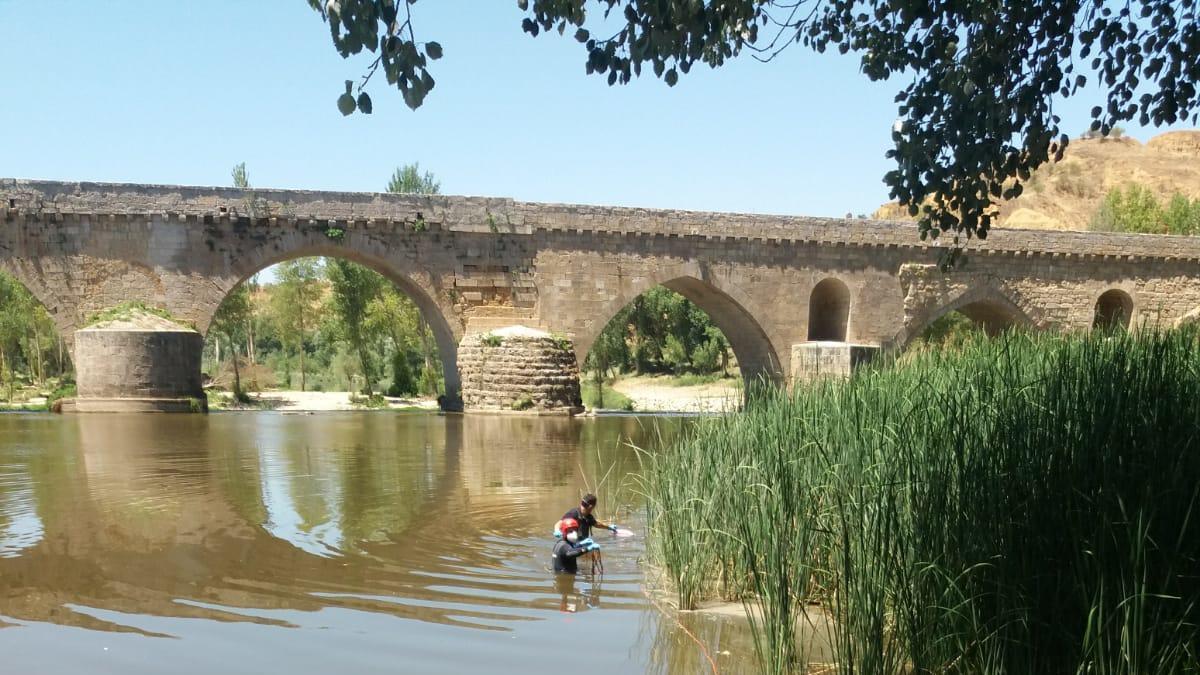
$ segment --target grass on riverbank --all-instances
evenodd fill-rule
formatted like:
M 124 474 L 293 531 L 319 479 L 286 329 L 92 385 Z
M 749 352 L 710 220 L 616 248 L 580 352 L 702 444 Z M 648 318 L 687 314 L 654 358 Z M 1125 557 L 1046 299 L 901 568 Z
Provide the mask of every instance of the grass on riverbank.
M 598 393 L 597 386 L 594 380 L 589 379 L 581 383 L 581 394 L 584 405 L 589 409 L 598 409 L 632 411 L 636 408 L 634 402 L 628 397 L 612 388 L 609 382 L 604 383 Z M 602 393 L 602 406 L 601 398 Z
M 1195 331 L 1156 335 L 1026 336 L 969 341 L 956 351 L 928 351 L 897 366 L 871 369 L 846 382 L 826 382 L 789 393 L 758 391 L 744 414 L 705 420 L 669 451 L 646 456 L 642 487 L 649 500 L 652 557 L 666 570 L 683 609 L 718 595 L 762 608 L 751 625 L 765 672 L 804 671 L 804 655 L 797 653 L 795 627 L 805 602 L 819 601 L 832 616 L 838 673 L 1147 673 L 1200 671 L 1200 425 L 1200 342 Z

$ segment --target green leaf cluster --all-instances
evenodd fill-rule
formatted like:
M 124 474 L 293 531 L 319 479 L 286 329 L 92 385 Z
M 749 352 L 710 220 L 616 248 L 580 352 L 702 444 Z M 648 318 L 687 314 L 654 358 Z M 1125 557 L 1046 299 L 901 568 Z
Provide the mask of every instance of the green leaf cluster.
M 1115 188 L 1107 194 L 1089 226 L 1092 231 L 1185 235 L 1200 235 L 1200 198 L 1191 199 L 1180 193 L 1176 193 L 1164 205 L 1146 186 L 1131 184 L 1123 188 Z
M 596 339 L 584 363 L 584 368 L 600 378 L 619 373 L 654 374 L 712 373 L 728 371 L 732 360 L 731 348 L 724 335 L 703 310 L 679 294 L 660 285 L 639 296 L 615 316 Z
M 37 388 L 46 383 L 73 381 L 73 371 L 68 354 L 50 316 L 38 300 L 14 277 L 0 271 L 0 384 L 4 389 L 7 402 L 13 401 L 18 386 L 28 386 Z
M 417 109 L 436 84 L 427 67 L 430 61 L 441 59 L 443 51 L 439 42 L 416 42 L 409 8 L 416 0 L 309 0 L 309 4 L 327 23 L 334 46 L 343 58 L 361 53 L 364 49 L 375 55 L 366 74 L 357 88 L 358 96 L 354 95 L 354 82 L 345 80 L 345 91 L 337 99 L 338 110 L 345 116 L 357 111 L 367 114 L 373 113 L 373 103 L 364 88 L 374 74 L 382 68 L 388 84 L 397 88 L 410 108 Z
M 362 265 L 341 259 L 304 258 L 280 263 L 275 269 L 275 282 L 262 284 L 250 279 L 228 297 L 219 309 L 205 343 L 205 366 L 208 370 L 231 367 L 236 389 L 246 377 L 249 390 L 274 387 L 365 392 L 385 391 L 390 395 L 437 394 L 442 386 L 441 361 L 430 330 L 414 303 L 382 275 Z
M 998 214 L 998 202 L 1019 196 L 1032 172 L 1052 158 L 1061 159 L 1070 141 L 1053 106 L 1056 100 L 1082 94 L 1103 99 L 1091 111 L 1091 129 L 1107 136 L 1132 119 L 1144 126 L 1200 121 L 1200 29 L 1195 1 L 1146 0 L 1120 5 L 1101 0 L 931 3 L 915 0 L 857 0 L 799 3 L 789 0 L 517 0 L 525 15 L 521 29 L 530 35 L 569 32 L 586 52 L 585 71 L 605 78 L 610 85 L 627 83 L 647 69 L 671 87 L 697 63 L 716 68 L 745 51 L 767 62 L 795 43 L 818 52 L 856 53 L 862 74 L 874 81 L 901 78 L 889 157 L 896 165 L 883 176 L 891 194 L 916 217 L 922 239 L 952 232 L 958 245 L 973 237 L 985 238 Z M 366 49 L 376 54 L 359 90 L 381 66 L 412 109 L 420 106 L 435 84 L 425 66 L 443 53 L 437 42 L 417 42 L 410 10 L 416 0 L 308 0 L 329 24 L 335 46 L 344 58 Z M 353 98 L 350 80 L 338 104 L 344 114 L 364 108 Z

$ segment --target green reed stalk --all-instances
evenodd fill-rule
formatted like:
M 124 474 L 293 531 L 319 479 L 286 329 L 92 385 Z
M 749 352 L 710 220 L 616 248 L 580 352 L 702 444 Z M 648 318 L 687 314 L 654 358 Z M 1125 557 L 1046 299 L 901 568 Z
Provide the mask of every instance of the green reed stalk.
M 953 352 L 929 351 L 861 373 L 849 381 L 799 388 L 794 393 L 756 392 L 744 413 L 699 424 L 668 451 L 645 458 L 642 486 L 652 513 L 652 555 L 667 569 L 684 608 L 718 594 L 743 598 L 762 612 L 751 624 L 763 668 L 775 673 L 805 668 L 794 633 L 802 602 L 819 598 L 834 619 L 838 668 L 845 673 L 1200 673 L 1200 526 L 1195 515 L 1200 479 L 1200 341 L 1195 330 L 1164 333 L 1056 336 L 1014 335 L 970 342 Z

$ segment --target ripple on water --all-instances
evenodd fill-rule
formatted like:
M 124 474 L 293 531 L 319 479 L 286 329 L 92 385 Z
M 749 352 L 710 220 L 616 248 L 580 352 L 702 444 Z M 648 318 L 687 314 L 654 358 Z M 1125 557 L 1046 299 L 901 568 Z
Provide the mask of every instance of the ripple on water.
M 127 673 L 161 672 L 164 662 L 181 672 L 394 672 L 399 663 L 412 672 L 523 672 L 549 664 L 586 662 L 593 672 L 694 672 L 700 649 L 648 604 L 642 590 L 643 541 L 596 536 L 603 547 L 604 576 L 555 577 L 550 571 L 551 527 L 585 487 L 603 479 L 601 516 L 617 510 L 613 494 L 624 495 L 620 521 L 644 531 L 633 490 L 618 489 L 638 463 L 625 439 L 649 448 L 688 421 L 622 418 L 584 420 L 372 414 L 298 415 L 0 417 L 0 623 L 20 626 L 0 632 L 0 648 L 13 672 L 99 670 Z M 701 623 L 691 631 L 718 647 L 743 632 Z

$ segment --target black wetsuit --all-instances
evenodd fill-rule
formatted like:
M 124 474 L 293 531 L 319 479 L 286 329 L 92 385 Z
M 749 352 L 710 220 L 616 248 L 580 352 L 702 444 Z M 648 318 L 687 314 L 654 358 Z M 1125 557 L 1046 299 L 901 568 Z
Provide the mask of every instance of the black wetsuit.
M 585 539 L 591 536 L 591 529 L 596 525 L 596 518 L 592 515 L 584 516 L 581 512 L 580 508 L 577 507 L 564 514 L 563 519 L 571 518 L 575 520 L 579 523 L 580 533 L 580 540 Z
M 587 553 L 586 549 L 568 542 L 565 538 L 556 542 L 553 551 L 553 564 L 555 573 L 568 573 L 573 574 L 577 573 L 577 558 Z

